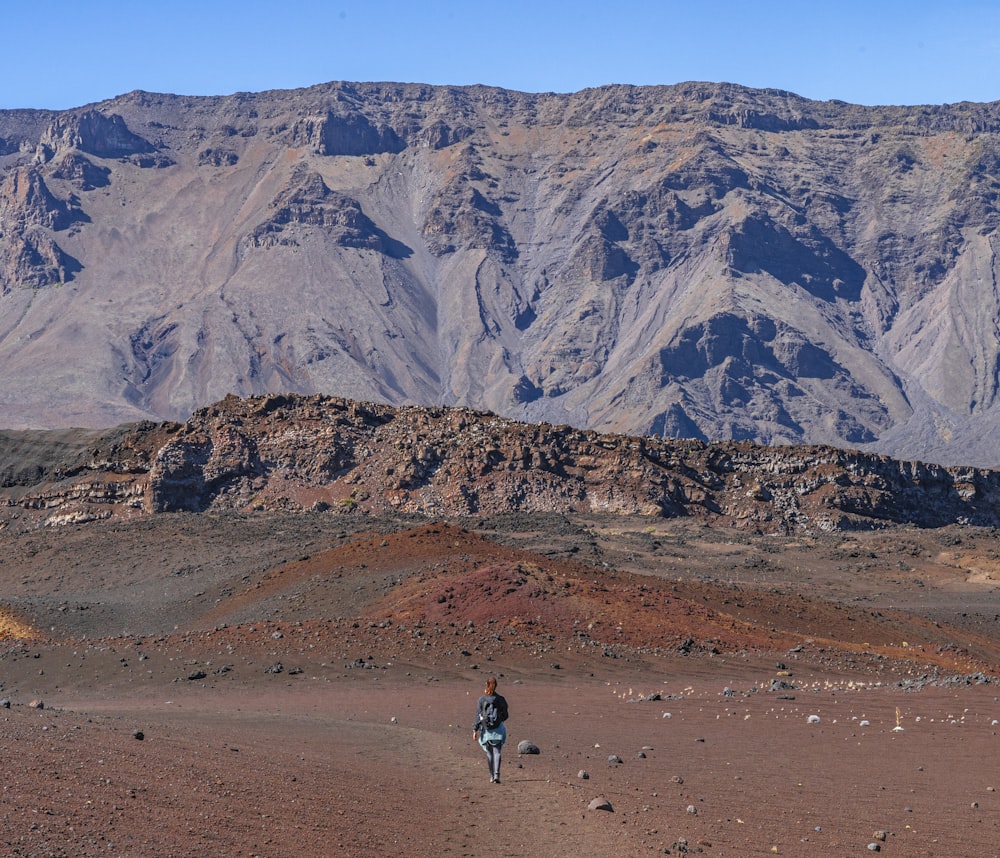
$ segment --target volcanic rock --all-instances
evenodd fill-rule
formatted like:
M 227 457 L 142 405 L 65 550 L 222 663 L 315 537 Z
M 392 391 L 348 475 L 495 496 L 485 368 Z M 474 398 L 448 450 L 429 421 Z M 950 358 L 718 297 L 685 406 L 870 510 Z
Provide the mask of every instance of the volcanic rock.
M 996 105 L 865 107 L 725 84 L 687 83 L 669 87 L 608 86 L 569 94 L 528 94 L 483 87 L 332 83 L 300 90 L 201 98 L 134 92 L 74 111 L 0 111 L 0 315 L 11 322 L 0 330 L 0 400 L 6 428 L 104 426 L 143 419 L 182 420 L 226 394 L 319 393 L 390 404 L 458 405 L 524 420 L 631 434 L 786 444 L 819 443 L 947 464 L 993 465 L 1000 450 L 1000 392 L 993 373 L 1000 349 L 994 332 L 1000 113 Z M 49 290 L 45 303 L 30 300 L 37 289 Z
M 748 443 L 681 442 L 584 432 L 565 426 L 531 425 L 467 409 L 392 407 L 331 398 L 277 395 L 244 399 L 230 397 L 195 413 L 184 425 L 143 423 L 106 432 L 72 433 L 0 432 L 0 517 L 18 514 L 22 528 L 175 511 L 335 510 L 341 513 L 401 513 L 437 516 L 493 515 L 515 512 L 586 512 L 692 518 L 777 533 L 870 529 L 896 523 L 936 526 L 959 523 L 1000 526 L 1000 472 L 935 466 L 826 447 L 765 448 Z M 681 639 L 677 651 L 690 652 L 696 641 Z
M 40 141 L 41 146 L 54 152 L 74 149 L 102 158 L 118 158 L 154 152 L 154 147 L 147 141 L 130 131 L 121 115 L 104 113 L 95 108 L 79 113 L 71 111 L 59 115 L 46 130 Z

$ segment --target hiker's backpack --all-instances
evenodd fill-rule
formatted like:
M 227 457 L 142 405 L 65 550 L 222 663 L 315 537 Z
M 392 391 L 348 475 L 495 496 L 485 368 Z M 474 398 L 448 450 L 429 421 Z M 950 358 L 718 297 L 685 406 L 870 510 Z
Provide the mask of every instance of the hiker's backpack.
M 499 726 L 502 720 L 495 701 L 491 700 L 485 705 L 483 713 L 483 721 L 487 729 L 494 730 Z

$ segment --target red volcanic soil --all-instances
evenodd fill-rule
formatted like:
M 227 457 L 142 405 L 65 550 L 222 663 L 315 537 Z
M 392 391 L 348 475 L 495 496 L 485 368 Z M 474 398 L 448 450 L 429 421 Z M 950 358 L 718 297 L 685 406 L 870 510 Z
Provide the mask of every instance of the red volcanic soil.
M 481 856 L 756 855 L 843 856 L 879 851 L 896 856 L 998 856 L 1000 774 L 991 763 L 1000 742 L 998 538 L 992 531 L 964 528 L 777 539 L 660 520 L 531 516 L 450 524 L 317 513 L 282 517 L 159 516 L 150 521 L 4 536 L 3 597 L 8 635 L 0 650 L 1 746 L 5 753 L 0 854 L 15 856 Z M 489 784 L 485 757 L 470 736 L 476 698 L 491 672 L 512 708 L 501 785 Z M 541 753 L 518 755 L 521 740 L 533 742 Z M 589 809 L 600 797 L 612 810 Z

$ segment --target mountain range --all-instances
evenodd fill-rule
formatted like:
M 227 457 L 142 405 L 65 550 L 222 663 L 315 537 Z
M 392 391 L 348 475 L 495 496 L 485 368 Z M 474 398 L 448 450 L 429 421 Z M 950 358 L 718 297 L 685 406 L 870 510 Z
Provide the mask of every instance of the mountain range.
M 568 94 L 529 94 L 493 88 L 339 82 L 299 90 L 196 97 L 136 92 L 69 111 L 0 110 L 0 425 L 6 429 L 100 427 L 141 420 L 179 420 L 229 394 L 317 393 L 392 405 L 461 405 L 521 420 L 636 435 L 838 446 L 949 465 L 995 466 L 1000 457 L 998 237 L 1000 184 L 1000 103 L 905 107 L 866 107 L 726 84 L 689 83 L 665 87 L 610 86 Z

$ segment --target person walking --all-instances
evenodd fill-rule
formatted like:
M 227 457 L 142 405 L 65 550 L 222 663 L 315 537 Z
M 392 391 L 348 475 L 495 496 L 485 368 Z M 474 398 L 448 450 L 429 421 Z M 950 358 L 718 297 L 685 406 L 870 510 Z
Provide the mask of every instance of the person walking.
M 486 681 L 485 692 L 478 700 L 476 718 L 473 729 L 473 736 L 487 754 L 491 783 L 500 784 L 501 749 L 507 738 L 505 722 L 508 717 L 508 704 L 504 697 L 496 693 L 497 679 L 491 675 Z

